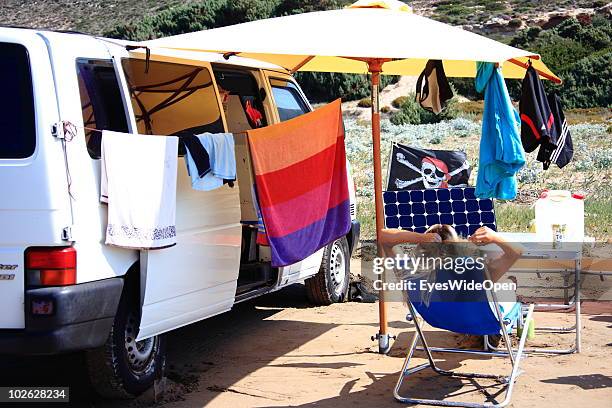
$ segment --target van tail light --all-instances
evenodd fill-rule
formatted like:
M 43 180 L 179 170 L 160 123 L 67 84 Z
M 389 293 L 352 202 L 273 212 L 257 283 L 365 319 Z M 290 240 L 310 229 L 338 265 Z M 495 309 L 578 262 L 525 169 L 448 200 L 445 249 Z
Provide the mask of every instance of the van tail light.
M 76 250 L 72 247 L 33 247 L 27 249 L 25 255 L 25 260 L 27 284 L 30 286 L 63 286 L 76 284 L 76 265 L 77 261 Z

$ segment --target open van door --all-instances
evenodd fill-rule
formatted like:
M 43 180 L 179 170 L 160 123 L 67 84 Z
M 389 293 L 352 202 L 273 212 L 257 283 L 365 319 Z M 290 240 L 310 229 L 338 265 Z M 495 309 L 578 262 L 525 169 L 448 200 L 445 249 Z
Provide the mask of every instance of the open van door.
M 240 266 L 241 240 L 239 189 L 227 184 L 209 191 L 194 190 L 184 157 L 179 157 L 177 172 L 176 219 L 177 245 L 169 248 L 141 252 L 141 270 L 146 271 L 146 292 L 143 303 L 138 341 L 209 317 L 230 310 L 234 303 Z M 122 64 L 132 96 L 132 104 L 140 133 L 156 135 L 179 135 L 223 132 L 224 126 L 220 103 L 210 64 L 206 62 L 187 64 L 166 61 L 163 57 L 154 56 L 147 62 L 139 58 L 123 59 Z M 181 148 L 178 156 L 184 156 L 185 152 Z
M 0 107 L 0 217 L 0 329 L 22 329 L 26 327 L 25 302 L 25 253 L 27 248 L 35 246 L 64 246 L 70 244 L 62 238 L 64 231 L 72 222 L 64 162 L 60 141 L 52 137 L 52 125 L 58 121 L 58 113 L 49 58 L 44 40 L 34 32 L 0 27 L 0 88 L 3 94 Z

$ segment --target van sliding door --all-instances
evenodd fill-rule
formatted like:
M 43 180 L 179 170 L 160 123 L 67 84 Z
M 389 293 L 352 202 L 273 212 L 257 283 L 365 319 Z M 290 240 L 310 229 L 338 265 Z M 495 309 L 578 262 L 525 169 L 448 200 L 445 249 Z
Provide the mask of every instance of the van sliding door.
M 146 251 L 141 258 L 141 267 L 146 268 L 146 293 L 143 306 L 139 339 L 150 337 L 228 310 L 233 307 L 240 264 L 241 237 L 239 194 L 237 187 L 231 188 L 227 185 L 210 191 L 198 191 L 193 189 L 184 158 L 184 150 L 180 148 L 177 172 L 177 192 L 176 215 L 177 245 L 166 249 Z M 209 64 L 193 65 L 156 61 L 154 57 L 147 65 L 143 59 L 124 59 L 122 63 L 130 90 L 139 133 L 152 135 L 176 135 L 180 137 L 205 133 L 219 133 L 224 131 L 224 123 L 216 90 Z

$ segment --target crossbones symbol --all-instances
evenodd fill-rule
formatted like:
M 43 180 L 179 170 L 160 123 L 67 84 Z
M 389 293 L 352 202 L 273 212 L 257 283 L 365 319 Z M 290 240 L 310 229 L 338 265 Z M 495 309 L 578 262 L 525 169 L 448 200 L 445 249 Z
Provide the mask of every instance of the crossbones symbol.
M 396 160 L 400 163 L 408 167 L 421 175 L 413 180 L 406 180 L 396 179 L 395 184 L 398 189 L 403 189 L 420 181 L 422 182 L 425 188 L 449 188 L 448 183 L 453 176 L 469 168 L 469 163 L 466 161 L 458 168 L 449 173 L 448 166 L 442 161 L 433 157 L 426 157 L 422 159 L 421 168 L 418 168 L 408 161 L 403 153 L 399 152 L 396 155 Z

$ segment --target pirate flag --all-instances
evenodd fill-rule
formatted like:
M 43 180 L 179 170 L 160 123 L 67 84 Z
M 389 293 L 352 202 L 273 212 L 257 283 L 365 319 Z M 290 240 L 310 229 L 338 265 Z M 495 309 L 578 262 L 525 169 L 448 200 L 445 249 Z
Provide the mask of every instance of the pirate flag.
M 471 170 L 465 151 L 427 150 L 405 146 L 398 143 L 394 143 L 391 150 L 388 175 L 388 191 L 423 189 L 434 188 L 463 187 L 467 186 Z

